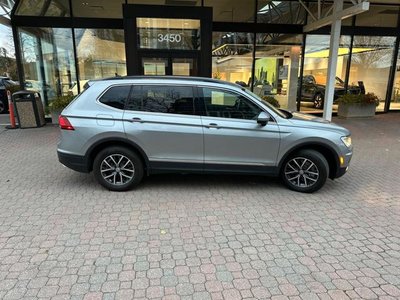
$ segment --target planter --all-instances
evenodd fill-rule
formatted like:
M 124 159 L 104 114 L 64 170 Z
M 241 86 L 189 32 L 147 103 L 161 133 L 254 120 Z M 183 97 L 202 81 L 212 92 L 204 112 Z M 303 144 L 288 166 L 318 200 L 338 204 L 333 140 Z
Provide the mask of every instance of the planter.
M 51 114 L 52 124 L 58 125 L 59 123 L 58 119 L 60 114 L 61 114 L 61 112 L 62 110 L 58 111 L 51 111 Z
M 372 103 L 373 104 L 352 103 L 340 103 L 338 109 L 338 116 L 344 118 L 363 118 L 374 117 L 376 108 L 376 105 Z

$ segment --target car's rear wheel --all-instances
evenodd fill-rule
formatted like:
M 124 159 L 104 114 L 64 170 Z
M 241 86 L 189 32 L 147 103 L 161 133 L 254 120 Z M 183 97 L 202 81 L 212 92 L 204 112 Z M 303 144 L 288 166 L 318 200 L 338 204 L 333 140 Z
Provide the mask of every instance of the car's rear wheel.
M 325 183 L 329 173 L 329 164 L 322 154 L 314 150 L 301 150 L 288 158 L 283 165 L 281 171 L 281 178 L 286 186 L 291 189 L 299 192 L 310 193 L 319 190 Z
M 324 102 L 323 96 L 321 94 L 317 94 L 316 96 L 315 94 L 314 101 L 314 108 L 321 109 L 323 108 Z
M 114 146 L 101 150 L 95 158 L 93 164 L 93 170 L 95 178 L 101 185 L 110 190 L 115 191 L 125 191 L 131 189 L 139 184 L 143 177 L 144 172 L 143 169 L 143 164 L 139 156 L 134 152 L 124 147 Z

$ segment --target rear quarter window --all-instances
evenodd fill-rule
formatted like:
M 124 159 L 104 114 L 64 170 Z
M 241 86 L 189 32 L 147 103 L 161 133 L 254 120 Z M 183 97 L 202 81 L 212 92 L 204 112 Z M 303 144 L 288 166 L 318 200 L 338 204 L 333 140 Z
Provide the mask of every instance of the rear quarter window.
M 119 109 L 123 110 L 125 106 L 126 100 L 128 99 L 131 87 L 132 86 L 126 85 L 122 86 L 114 86 L 110 88 L 100 97 L 99 102 L 108 106 Z

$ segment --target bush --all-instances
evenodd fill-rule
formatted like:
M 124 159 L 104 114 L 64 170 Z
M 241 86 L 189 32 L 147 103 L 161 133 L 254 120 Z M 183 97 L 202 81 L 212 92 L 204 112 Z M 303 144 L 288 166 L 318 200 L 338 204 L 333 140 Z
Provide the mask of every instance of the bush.
M 49 107 L 50 111 L 60 111 L 62 110 L 71 103 L 74 98 L 74 96 L 72 95 L 67 95 L 65 96 L 60 96 L 56 98 L 56 99 L 49 103 Z
M 279 102 L 274 97 L 270 96 L 263 96 L 262 99 L 263 100 L 267 102 L 273 106 L 277 108 L 281 107 L 280 106 Z
M 366 104 L 375 104 L 375 106 L 379 106 L 380 99 L 373 93 L 369 93 L 365 94 L 346 94 L 339 97 L 338 101 L 339 105 L 340 103 L 347 104 L 355 103 Z

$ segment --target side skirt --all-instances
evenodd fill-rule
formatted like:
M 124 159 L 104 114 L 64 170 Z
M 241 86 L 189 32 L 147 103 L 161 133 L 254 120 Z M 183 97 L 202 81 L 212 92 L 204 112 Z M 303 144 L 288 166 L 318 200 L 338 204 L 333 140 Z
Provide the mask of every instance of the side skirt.
M 159 161 L 155 162 L 150 161 L 150 174 L 171 173 L 189 173 L 200 174 L 204 173 L 209 174 L 235 174 L 258 175 L 279 176 L 279 171 L 278 167 L 263 166 L 255 165 L 245 165 L 223 164 L 211 164 L 193 163 L 171 162 L 161 162 Z

